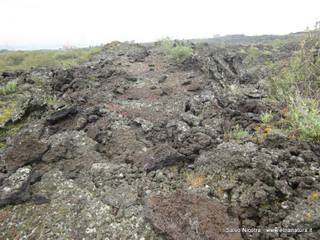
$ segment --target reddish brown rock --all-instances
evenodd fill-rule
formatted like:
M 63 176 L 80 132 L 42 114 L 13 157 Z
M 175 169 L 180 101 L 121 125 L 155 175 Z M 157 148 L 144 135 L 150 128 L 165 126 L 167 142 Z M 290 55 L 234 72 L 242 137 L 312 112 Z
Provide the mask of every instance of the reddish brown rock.
M 145 203 L 146 211 L 146 215 L 156 229 L 169 238 L 167 239 L 180 240 L 237 240 L 241 239 L 240 233 L 227 233 L 226 228 L 238 228 L 239 224 L 238 220 L 228 216 L 226 208 L 218 202 L 193 194 L 178 192 L 168 195 L 155 195 L 148 197 Z
M 41 158 L 48 148 L 47 144 L 39 141 L 36 137 L 28 134 L 17 135 L 11 147 L 7 149 L 3 159 L 9 172 L 12 172 L 21 167 L 41 159 Z

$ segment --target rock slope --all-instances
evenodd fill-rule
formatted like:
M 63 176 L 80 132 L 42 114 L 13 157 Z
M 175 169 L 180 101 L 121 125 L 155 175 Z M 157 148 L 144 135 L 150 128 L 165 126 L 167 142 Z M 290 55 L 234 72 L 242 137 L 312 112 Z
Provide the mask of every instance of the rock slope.
M 290 52 L 273 51 L 271 56 L 247 62 L 247 56 L 236 46 L 220 48 L 205 44 L 197 44 L 193 46 L 195 54 L 180 64 L 174 64 L 168 60 L 158 45 L 143 46 L 136 44 L 117 43 L 108 45 L 88 62 L 68 69 L 41 68 L 12 73 L 2 73 L 2 81 L 17 81 L 19 91 L 11 97 L 16 99 L 14 114 L 3 124 L 2 128 L 23 122 L 23 127 L 6 139 L 6 145 L 1 151 L 0 174 L 0 239 L 171 239 L 178 240 L 193 239 L 224 240 L 247 239 L 320 239 L 319 157 L 320 149 L 317 144 L 285 139 L 279 135 L 268 135 L 262 143 L 248 139 L 238 142 L 226 137 L 232 126 L 238 125 L 253 131 L 260 121 L 260 114 L 272 108 L 266 99 L 268 93 L 265 82 L 269 74 L 265 61 L 279 61 L 290 56 Z M 309 232 L 269 232 L 265 230 L 277 228 L 306 229 Z M 252 230 L 238 232 L 239 227 Z

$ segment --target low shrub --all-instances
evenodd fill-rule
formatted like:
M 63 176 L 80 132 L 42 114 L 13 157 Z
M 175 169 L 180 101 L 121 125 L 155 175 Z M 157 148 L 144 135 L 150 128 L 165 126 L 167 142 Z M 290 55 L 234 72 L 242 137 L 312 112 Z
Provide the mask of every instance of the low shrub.
M 316 29 L 307 34 L 303 40 L 302 40 L 300 49 L 294 55 L 287 65 L 280 70 L 280 73 L 271 78 L 271 97 L 285 105 L 287 110 L 282 120 L 282 130 L 286 131 L 291 138 L 297 138 L 305 140 L 320 140 L 320 113 L 319 109 L 320 105 L 320 30 Z M 268 118 L 266 115 L 264 118 Z
M 193 49 L 185 43 L 181 42 L 175 42 L 169 39 L 166 39 L 161 41 L 161 46 L 164 52 L 165 52 L 169 59 L 178 64 L 183 62 L 189 57 L 193 54 Z
M 315 30 L 304 36 L 306 37 L 301 41 L 301 47 L 299 51 L 295 52 L 294 56 L 291 59 L 285 66 L 280 69 L 274 70 L 280 73 L 274 75 L 271 79 L 271 95 L 274 99 L 285 102 L 288 102 L 289 98 L 296 96 L 301 96 L 320 100 L 320 30 Z

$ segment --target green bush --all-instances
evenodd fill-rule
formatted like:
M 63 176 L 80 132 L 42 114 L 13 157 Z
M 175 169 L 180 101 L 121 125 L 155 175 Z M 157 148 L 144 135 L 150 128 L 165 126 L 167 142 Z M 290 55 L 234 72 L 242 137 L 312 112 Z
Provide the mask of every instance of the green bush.
M 279 70 L 280 69 L 274 70 L 279 72 L 278 74 L 271 78 L 271 94 L 273 98 L 280 101 L 287 102 L 291 96 L 301 96 L 309 98 L 320 99 L 320 53 L 319 49 L 320 45 L 320 31 L 318 30 L 316 31 L 312 31 L 308 34 L 304 36 L 306 37 L 301 41 L 301 49 L 295 53 L 293 57 L 286 66 Z
M 320 45 L 320 29 L 308 32 L 300 43 L 300 49 L 296 52 L 292 58 L 285 67 L 282 68 L 278 74 L 271 78 L 271 97 L 276 100 L 287 106 L 287 111 L 281 122 L 285 123 L 280 127 L 295 138 L 320 141 L 320 113 L 319 109 L 320 103 L 320 53 L 319 49 Z
M 290 62 L 288 66 L 282 69 L 279 74 L 271 79 L 271 93 L 274 98 L 278 100 L 286 102 L 290 96 L 298 95 L 302 95 L 308 97 L 315 97 L 319 96 L 320 76 L 320 64 L 319 59 L 316 65 L 312 59 L 307 60 L 302 56 L 296 54 Z
M 165 39 L 161 41 L 161 46 L 163 50 L 169 58 L 171 60 L 176 63 L 181 63 L 184 61 L 193 54 L 193 49 L 185 43 L 179 42 L 173 42 L 173 41 L 169 39 Z
M 317 100 L 297 97 L 291 99 L 288 107 L 288 111 L 286 119 L 288 123 L 291 130 L 298 133 L 298 136 L 302 139 L 307 139 L 320 140 L 320 118 L 319 103 Z

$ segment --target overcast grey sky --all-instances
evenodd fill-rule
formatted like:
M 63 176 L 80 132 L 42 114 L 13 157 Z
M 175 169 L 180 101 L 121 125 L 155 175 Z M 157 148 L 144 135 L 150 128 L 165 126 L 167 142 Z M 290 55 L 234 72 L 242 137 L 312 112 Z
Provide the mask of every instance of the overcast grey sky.
M 172 38 L 200 38 L 211 37 L 215 34 L 245 34 L 249 35 L 270 34 L 284 34 L 304 30 L 307 26 L 312 27 L 316 21 L 320 19 L 320 0 L 0 0 L 0 46 L 14 46 L 20 48 L 37 48 L 60 47 L 64 45 L 80 46 L 95 45 L 115 40 L 153 41 L 168 36 Z

